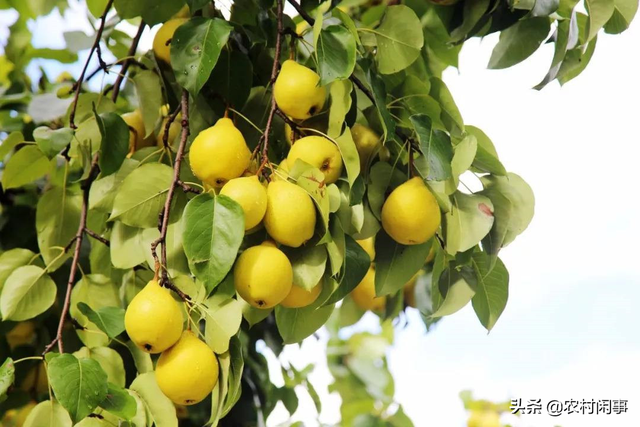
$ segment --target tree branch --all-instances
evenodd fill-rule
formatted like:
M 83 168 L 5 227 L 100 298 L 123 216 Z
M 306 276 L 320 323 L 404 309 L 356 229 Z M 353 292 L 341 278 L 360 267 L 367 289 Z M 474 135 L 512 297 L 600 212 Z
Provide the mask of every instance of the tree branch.
M 126 74 L 134 56 L 137 50 L 138 45 L 146 24 L 142 20 L 137 32 L 132 41 L 132 45 L 131 45 L 127 55 L 127 58 L 124 62 L 116 80 L 113 86 L 112 100 L 114 103 L 117 99 L 119 94 L 121 84 Z
M 84 231 L 87 235 L 100 242 L 104 244 L 105 246 L 110 247 L 110 241 L 107 239 L 101 236 L 92 230 L 87 227 L 85 227 Z
M 162 140 L 163 146 L 165 149 L 169 149 L 168 139 L 169 135 L 169 131 L 170 127 L 175 120 L 178 114 L 180 113 L 182 106 L 180 105 L 168 118 L 168 119 L 164 127 L 164 131 Z
M 276 12 L 277 14 L 277 32 L 275 50 L 274 59 L 272 67 L 270 82 L 271 86 L 275 83 L 279 70 L 279 62 L 281 53 L 283 30 L 283 0 L 276 0 L 277 6 Z M 262 149 L 262 161 L 256 173 L 257 176 L 262 172 L 264 167 L 268 162 L 268 155 L 269 139 L 272 126 L 273 118 L 278 108 L 273 94 L 272 92 L 271 102 L 271 106 L 267 120 L 264 133 L 261 138 L 263 144 Z
M 310 26 L 314 25 L 315 21 L 301 6 L 296 0 L 288 0 L 288 1 L 294 8 L 298 13 Z
M 100 152 L 96 152 L 92 160 L 89 175 L 82 183 L 83 198 L 82 203 L 80 221 L 76 234 L 71 244 L 75 243 L 75 248 L 72 260 L 63 306 L 58 325 L 56 336 L 45 348 L 43 355 L 49 352 L 57 342 L 60 354 L 64 352 L 62 334 L 65 321 L 69 311 L 71 292 L 74 285 L 80 257 L 80 253 L 84 235 L 87 230 L 87 219 L 89 200 L 89 194 L 92 183 L 97 176 L 99 170 L 98 161 Z
M 88 56 L 81 73 L 76 83 L 75 92 L 69 119 L 70 126 L 73 130 L 77 128 L 74 121 L 81 87 L 90 62 L 93 55 L 94 51 L 98 50 L 100 66 L 104 64 L 100 55 L 99 46 L 105 26 L 107 15 L 112 6 L 114 0 L 109 0 L 100 19 L 100 24 L 93 44 L 89 52 Z
M 182 121 L 182 130 L 181 137 L 174 164 L 174 172 L 173 179 L 170 185 L 164 207 L 161 214 L 160 229 L 160 235 L 151 245 L 152 255 L 155 261 L 156 267 L 156 272 L 161 269 L 161 284 L 165 287 L 173 291 L 184 301 L 191 301 L 190 297 L 178 288 L 169 280 L 167 270 L 167 260 L 166 239 L 169 222 L 171 204 L 174 196 L 175 190 L 180 181 L 179 177 L 181 165 L 189 133 L 189 95 L 187 91 L 183 89 L 181 101 Z M 161 260 L 158 259 L 157 252 L 157 246 L 162 243 Z

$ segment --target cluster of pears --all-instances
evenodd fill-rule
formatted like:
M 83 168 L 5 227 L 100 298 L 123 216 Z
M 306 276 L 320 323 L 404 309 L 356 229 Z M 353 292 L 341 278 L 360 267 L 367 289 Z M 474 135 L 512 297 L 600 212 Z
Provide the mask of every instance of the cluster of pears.
M 154 354 L 161 353 L 155 368 L 155 374 L 158 385 L 163 393 L 173 402 L 180 405 L 191 405 L 202 401 L 214 388 L 218 380 L 219 371 L 218 362 L 213 351 L 190 330 L 183 330 L 184 319 L 182 307 L 172 296 L 168 290 L 161 286 L 155 277 L 133 298 L 125 313 L 125 329 L 131 340 L 143 351 Z

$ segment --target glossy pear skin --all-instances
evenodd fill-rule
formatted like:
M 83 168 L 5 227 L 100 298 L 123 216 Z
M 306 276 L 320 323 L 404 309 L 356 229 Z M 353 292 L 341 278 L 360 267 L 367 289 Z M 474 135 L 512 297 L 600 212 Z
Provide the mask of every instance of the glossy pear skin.
M 300 120 L 306 119 L 316 114 L 322 110 L 325 102 L 326 92 L 325 88 L 316 86 L 320 80 L 320 76 L 312 70 L 291 60 L 286 60 L 282 65 L 280 72 L 274 85 L 274 96 L 277 104 L 281 111 L 287 115 L 295 119 Z
M 332 141 L 320 136 L 307 136 L 296 141 L 291 148 L 287 157 L 287 162 L 290 167 L 294 165 L 296 160 L 299 159 L 319 169 L 325 176 L 325 183 L 330 184 L 336 182 L 342 173 L 343 165 L 341 154 L 338 147 Z
M 356 240 L 356 242 L 366 251 L 369 256 L 372 263 L 374 261 L 376 252 L 375 251 L 375 246 L 374 237 L 369 237 L 369 238 L 361 240 Z
M 375 268 L 371 265 L 365 276 L 355 289 L 351 293 L 352 298 L 358 307 L 364 310 L 379 311 L 384 310 L 386 302 L 386 297 L 376 297 L 375 284 Z
M 380 137 L 369 128 L 356 122 L 351 128 L 352 137 L 360 157 L 361 170 L 364 170 L 369 164 L 372 158 L 376 153 L 381 145 Z
M 200 132 L 191 145 L 189 156 L 190 165 L 194 175 L 213 188 L 220 188 L 231 179 L 239 177 L 249 167 L 251 154 L 243 136 L 230 119 L 222 118 L 213 126 Z
M 232 179 L 222 187 L 220 194 L 227 196 L 237 202 L 243 208 L 245 223 L 245 231 L 257 226 L 263 220 L 267 207 L 267 194 L 265 186 L 259 180 L 257 176 L 253 175 L 248 177 L 241 177 Z
M 322 290 L 322 281 L 315 286 L 310 290 L 307 290 L 299 286 L 293 285 L 289 293 L 285 299 L 281 301 L 280 305 L 287 308 L 300 308 L 308 306 L 316 301 Z
M 176 404 L 183 405 L 192 405 L 201 401 L 209 395 L 218 381 L 219 367 L 216 357 L 210 347 L 203 342 L 191 331 L 184 331 L 178 342 L 172 347 L 162 353 L 156 366 L 155 373 L 158 385 L 163 393 Z
M 287 181 L 280 180 L 270 182 L 267 188 L 267 208 L 264 220 L 265 227 L 269 235 L 280 244 L 292 247 L 299 247 L 313 236 L 316 222 L 316 212 L 314 204 L 311 198 L 304 189 Z
M 382 226 L 389 236 L 397 242 L 404 245 L 410 245 L 421 244 L 433 237 L 441 222 L 441 213 L 436 199 L 420 177 L 415 177 L 394 189 L 383 205 L 381 214 Z
M 157 59 L 171 65 L 170 51 L 171 43 L 170 42 L 177 28 L 187 21 L 189 19 L 183 18 L 178 18 L 176 19 L 171 19 L 165 22 L 160 28 L 156 34 L 153 41 L 153 50 Z
M 183 329 L 183 315 L 180 305 L 171 295 L 169 290 L 160 286 L 157 280 L 151 280 L 132 300 L 125 313 L 125 329 L 131 340 L 144 351 L 150 353 L 160 353 L 175 344 L 180 337 Z
M 152 134 L 145 138 L 146 131 L 141 113 L 138 109 L 132 112 L 126 113 L 121 116 L 129 128 L 129 152 L 132 153 L 142 148 L 153 146 L 155 143 L 155 136 Z
M 286 298 L 291 290 L 293 279 L 293 272 L 291 264 L 285 254 L 272 243 L 250 247 L 239 256 L 234 269 L 234 284 L 237 292 L 245 301 L 257 308 L 265 309 L 273 307 Z

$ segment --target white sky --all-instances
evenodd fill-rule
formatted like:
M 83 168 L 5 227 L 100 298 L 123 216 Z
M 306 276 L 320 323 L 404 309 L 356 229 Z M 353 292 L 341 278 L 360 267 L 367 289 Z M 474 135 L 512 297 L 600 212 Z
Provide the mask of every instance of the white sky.
M 627 415 L 592 416 L 570 415 L 555 418 L 539 415 L 503 419 L 518 427 L 541 427 L 640 426 L 640 371 L 637 367 L 640 359 L 640 310 L 635 306 L 640 297 L 640 273 L 636 265 L 640 238 L 637 165 L 640 154 L 638 129 L 640 86 L 640 28 L 637 24 L 621 36 L 602 36 L 587 71 L 563 88 L 554 82 L 541 92 L 530 90 L 545 75 L 552 56 L 552 46 L 545 46 L 522 64 L 500 72 L 485 69 L 497 37 L 469 41 L 462 51 L 459 71 L 449 69 L 444 76 L 466 122 L 480 127 L 492 138 L 507 169 L 521 175 L 532 187 L 536 196 L 536 214 L 528 230 L 501 254 L 511 276 L 509 303 L 503 315 L 489 336 L 478 322 L 470 306 L 442 321 L 428 336 L 417 314 L 411 315 L 409 327 L 396 333 L 397 341 L 388 356 L 396 382 L 396 397 L 417 426 L 463 427 L 467 418 L 457 394 L 464 389 L 471 389 L 476 397 L 498 400 L 512 398 L 552 400 L 585 399 L 629 399 Z M 300 368 L 310 362 L 318 363 L 312 379 L 323 400 L 322 422 L 338 422 L 339 398 L 327 394 L 326 387 L 330 380 L 325 362 L 324 343 L 310 340 L 299 349 L 289 345 L 282 358 Z M 33 43 L 40 47 L 63 47 L 62 31 L 86 28 L 81 13 L 69 11 L 62 20 L 56 13 L 38 22 Z M 312 427 L 316 415 L 311 402 L 302 391 L 299 411 L 293 417 Z M 11 12 L 0 12 L 0 43 L 6 41 L 6 26 L 16 18 Z M 285 410 L 278 408 L 268 422 L 273 426 L 287 420 Z M 155 28 L 144 37 L 140 48 L 149 48 Z M 69 66 L 51 68 L 51 77 Z M 376 323 L 370 316 L 364 327 Z

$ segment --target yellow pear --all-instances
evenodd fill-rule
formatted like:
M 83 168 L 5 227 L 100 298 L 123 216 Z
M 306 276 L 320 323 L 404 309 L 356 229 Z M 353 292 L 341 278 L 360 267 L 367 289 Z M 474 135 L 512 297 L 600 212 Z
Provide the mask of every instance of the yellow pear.
M 291 60 L 286 60 L 283 64 L 279 74 L 274 85 L 274 95 L 277 105 L 283 113 L 295 119 L 302 120 L 310 117 L 318 113 L 323 107 L 325 102 L 326 92 L 324 87 L 319 87 L 320 76 L 312 70 Z
M 175 19 L 171 19 L 167 21 L 160 27 L 155 36 L 153 42 L 153 50 L 157 59 L 171 65 L 170 51 L 171 41 L 177 28 L 187 21 L 189 20 L 185 18 L 177 18 Z
M 289 166 L 286 158 L 281 161 L 276 170 L 271 176 L 272 180 L 276 181 L 280 180 L 282 181 L 286 181 L 289 176 Z
M 161 126 L 156 137 L 158 147 L 164 147 L 164 142 L 163 138 L 166 132 L 167 134 L 167 143 L 170 148 L 176 140 L 181 134 L 182 127 L 181 122 L 181 114 L 178 114 L 173 122 L 170 124 L 168 132 L 166 130 L 166 124 L 170 118 L 168 116 L 164 117 L 162 121 Z
M 309 305 L 316 301 L 322 290 L 322 281 L 321 281 L 309 291 L 297 285 L 293 285 L 289 293 L 285 299 L 281 301 L 280 305 L 287 308 L 301 308 Z
M 369 164 L 373 155 L 375 155 L 381 145 L 381 141 L 379 136 L 369 128 L 361 124 L 357 123 L 350 128 L 352 137 L 360 157 L 361 169 L 364 170 Z
M 0 426 L 15 427 L 22 427 L 24 424 L 28 416 L 37 404 L 37 402 L 31 400 L 23 406 L 16 409 L 11 409 L 6 411 L 0 420 Z
M 355 289 L 351 293 L 352 298 L 357 306 L 364 310 L 379 311 L 384 310 L 386 302 L 386 297 L 376 297 L 375 284 L 375 268 L 371 265 L 365 276 Z
M 212 350 L 191 331 L 187 330 L 183 332 L 178 342 L 160 355 L 155 371 L 156 379 L 160 390 L 173 402 L 180 405 L 192 405 L 201 401 L 209 395 L 218 381 L 219 369 L 218 362 Z
M 220 194 L 229 197 L 238 203 L 242 208 L 244 212 L 245 226 L 246 231 L 258 225 L 264 217 L 267 207 L 267 193 L 265 188 L 256 175 L 246 177 L 233 178 L 222 187 Z
M 155 143 L 155 136 L 152 134 L 145 138 L 146 132 L 143 119 L 140 111 L 136 109 L 132 112 L 126 113 L 121 116 L 129 128 L 129 151 L 132 153 L 142 148 L 153 146 Z
M 241 176 L 245 170 L 249 167 L 251 154 L 243 136 L 229 118 L 220 118 L 215 125 L 200 132 L 191 145 L 189 157 L 190 165 L 193 172 L 200 180 L 214 188 L 220 188 L 229 180 Z
M 393 190 L 383 205 L 381 215 L 382 226 L 392 239 L 403 245 L 412 245 L 424 243 L 434 235 L 440 225 L 441 215 L 437 201 L 420 177 L 414 177 Z
M 175 344 L 179 339 L 183 329 L 183 315 L 180 305 L 171 295 L 169 290 L 160 286 L 157 280 L 151 280 L 132 300 L 125 313 L 125 329 L 131 340 L 140 348 L 149 353 L 159 353 Z
M 403 290 L 404 300 L 407 305 L 414 308 L 416 307 L 415 294 L 415 289 L 417 282 L 418 277 L 422 274 L 422 270 L 419 270 L 415 275 L 411 277 L 407 283 L 403 286 Z
M 19 323 L 6 333 L 6 339 L 9 346 L 11 350 L 17 347 L 32 344 L 35 338 L 35 327 L 34 322 L 30 321 L 24 321 Z
M 265 309 L 273 307 L 285 299 L 291 290 L 293 278 L 293 272 L 291 264 L 286 255 L 271 242 L 247 249 L 238 257 L 234 269 L 234 286 L 240 297 L 253 306 L 258 308 Z
M 264 222 L 268 234 L 276 241 L 281 244 L 292 247 L 299 247 L 313 236 L 316 222 L 316 210 L 312 200 L 305 190 L 295 184 L 285 181 L 271 181 L 267 188 L 267 207 Z
M 294 165 L 296 160 L 299 159 L 319 169 L 325 175 L 325 184 L 330 184 L 336 182 L 342 173 L 343 163 L 340 151 L 334 143 L 324 137 L 318 136 L 307 136 L 296 141 L 291 148 L 287 157 L 287 162 L 290 167 Z
M 375 257 L 375 247 L 374 238 L 373 236 L 366 239 L 360 240 L 356 240 L 356 241 L 365 251 L 369 256 L 372 263 L 374 261 Z

